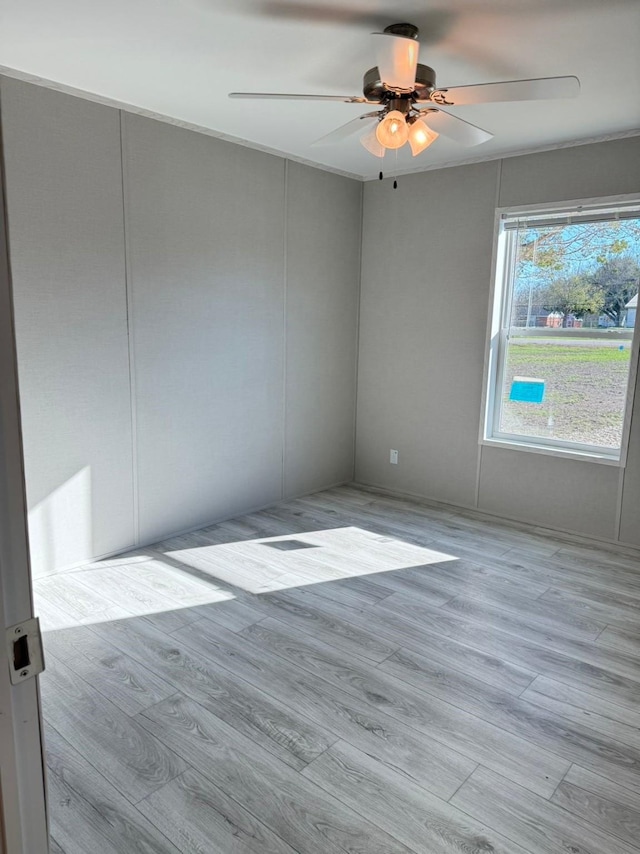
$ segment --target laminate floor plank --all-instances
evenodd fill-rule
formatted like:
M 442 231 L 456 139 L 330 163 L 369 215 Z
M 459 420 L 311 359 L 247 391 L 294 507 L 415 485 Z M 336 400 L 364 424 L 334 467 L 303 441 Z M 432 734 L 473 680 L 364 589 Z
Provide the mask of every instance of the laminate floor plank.
M 170 563 L 164 555 L 159 554 L 148 561 L 135 564 L 124 567 L 129 576 L 161 594 L 170 600 L 174 606 L 188 607 L 223 601 L 227 598 L 228 589 L 225 585 L 217 584 L 211 579 L 206 580 L 192 575 L 186 575 Z
M 529 598 L 521 596 L 517 591 L 495 589 L 487 592 L 479 591 L 479 595 L 474 591 L 461 597 L 467 600 L 481 601 L 495 608 L 504 610 L 549 631 L 580 640 L 595 640 L 608 624 L 604 614 L 589 613 L 575 607 L 571 602 L 559 603 L 546 599 L 546 592 L 539 598 Z M 454 610 L 454 603 L 450 606 Z
M 640 711 L 622 706 L 558 681 L 538 676 L 520 696 L 526 700 L 570 720 L 589 726 L 621 743 L 626 744 L 636 749 L 640 749 Z
M 246 635 L 273 652 L 290 660 L 312 673 L 361 699 L 416 730 L 430 736 L 474 761 L 488 766 L 548 797 L 567 771 L 571 763 L 457 707 L 433 697 L 365 663 L 361 663 L 281 622 L 269 619 L 242 631 Z
M 360 701 L 350 694 L 273 654 L 244 637 L 238 638 L 204 620 L 194 625 L 186 640 L 191 648 L 273 696 L 286 696 L 290 704 L 306 716 L 334 734 L 337 740 L 342 738 L 440 797 L 447 800 L 478 764 L 423 733 L 418 733 L 368 703 Z
M 457 557 L 483 567 L 489 572 L 505 574 L 532 582 L 545 583 L 550 587 L 566 590 L 570 594 L 581 587 L 593 591 L 594 589 L 602 591 L 603 595 L 610 592 L 637 598 L 639 593 L 636 574 L 627 569 L 621 574 L 616 574 L 613 568 L 597 571 L 572 565 L 565 565 L 554 556 L 547 558 L 539 558 L 518 550 L 512 550 L 499 556 L 486 555 L 481 549 L 470 549 L 463 547 L 455 547 L 454 552 Z M 432 547 L 444 551 L 452 545 L 435 540 Z
M 220 551 L 224 546 L 207 543 L 192 533 L 188 536 L 172 538 L 157 546 L 177 564 L 183 564 L 185 568 L 199 571 L 202 576 L 235 586 L 256 594 L 280 589 L 286 585 L 308 583 L 310 578 L 302 572 L 295 573 L 280 565 L 276 569 L 266 561 L 266 553 L 262 561 L 236 553 L 231 549 Z M 284 583 L 279 580 L 286 574 L 290 579 Z
M 379 624 L 396 632 L 398 644 L 420 651 L 420 644 L 424 632 L 443 635 L 474 647 L 490 655 L 495 655 L 517 665 L 549 677 L 560 680 L 630 708 L 636 708 L 640 702 L 640 682 L 619 673 L 630 669 L 635 675 L 640 661 L 629 656 L 619 657 L 594 644 L 589 645 L 550 635 L 548 644 L 537 643 L 494 627 L 490 628 L 443 608 L 433 608 L 427 604 L 418 603 L 406 597 L 390 597 L 384 601 L 384 607 L 371 606 L 371 619 L 379 617 Z
M 600 648 L 595 644 L 564 636 L 561 631 L 536 627 L 532 620 L 509 615 L 505 616 L 506 612 L 485 603 L 459 597 L 444 604 L 443 609 L 454 611 L 486 627 L 497 628 L 504 632 L 533 640 L 534 642 L 566 653 L 588 663 L 605 668 L 636 681 L 640 681 L 640 661 L 638 656 Z
M 80 625 L 51 630 L 44 627 L 41 617 L 41 627 L 43 631 L 43 641 L 45 649 L 45 655 L 54 654 L 59 661 L 66 663 L 68 659 L 78 655 L 78 651 L 83 649 L 84 644 L 90 644 L 94 636 L 88 626 Z
M 536 678 L 536 672 L 513 664 L 442 635 L 432 633 L 420 632 L 419 649 L 440 665 L 462 671 L 515 695 L 519 695 Z M 389 624 L 376 620 L 376 635 L 387 640 L 396 650 L 402 647 L 407 638 Z M 371 617 L 359 609 L 357 613 L 342 610 L 338 613 L 343 619 L 351 621 L 364 630 L 367 624 L 371 625 Z M 315 588 L 306 588 L 301 591 L 288 591 L 288 595 L 302 598 L 306 600 L 316 595 Z M 316 607 L 321 608 L 327 606 L 316 601 Z M 378 617 L 380 612 L 376 611 L 374 616 Z
M 584 821 L 560 807 L 508 781 L 491 771 L 481 768 L 474 772 L 449 802 L 473 817 L 485 822 L 497 831 L 535 854 L 557 854 L 564 851 L 574 854 L 638 854 L 638 848 L 623 841 Z
M 620 650 L 640 657 L 640 629 L 628 630 L 624 630 L 617 627 L 608 626 L 597 639 L 596 644 Z M 638 621 L 635 626 L 639 625 Z
M 34 613 L 37 614 L 40 620 L 40 624 L 42 632 L 49 632 L 66 629 L 77 625 L 77 621 L 67 612 L 53 602 L 47 595 L 40 592 L 39 585 L 34 581 L 33 587 L 34 601 Z
M 198 619 L 206 618 L 234 632 L 240 631 L 264 618 L 264 612 L 246 602 L 236 598 L 228 601 L 199 606 L 192 611 Z
M 76 674 L 128 715 L 132 715 L 172 695 L 177 689 L 153 673 L 140 662 L 105 642 L 85 627 L 78 627 L 51 634 L 46 638 L 47 651 L 64 663 Z
M 117 789 L 134 804 L 187 769 L 186 763 L 152 736 L 131 717 L 126 715 L 105 697 L 90 686 L 68 668 L 51 657 L 41 682 L 44 719 Z
M 110 644 L 123 651 L 128 651 L 158 676 L 202 705 L 215 711 L 218 716 L 293 767 L 301 768 L 336 740 L 334 736 L 300 714 L 285 701 L 271 697 L 195 652 L 182 640 L 172 636 L 166 636 L 139 620 L 125 620 L 95 627 L 95 631 Z
M 640 750 L 621 743 L 592 727 L 570 721 L 523 699 L 510 696 L 469 676 L 433 663 L 429 657 L 401 650 L 382 663 L 378 668 L 395 676 L 442 700 L 465 710 L 514 734 L 530 740 L 533 744 L 620 782 L 640 793 Z
M 636 846 L 640 843 L 640 796 L 634 795 L 615 783 L 574 765 L 552 797 L 551 801 L 569 812 L 594 825 L 611 835 Z
M 640 599 L 626 594 L 614 593 L 586 584 L 573 584 L 570 590 L 551 587 L 540 597 L 540 601 L 560 607 L 568 608 L 575 613 L 581 613 L 600 622 L 629 630 L 637 627 L 640 619 Z
M 361 510 L 359 515 L 373 520 L 379 517 L 385 520 L 390 520 L 418 532 L 423 531 L 428 535 L 443 535 L 452 539 L 481 545 L 487 554 L 500 554 L 508 549 L 523 544 L 523 539 L 515 527 L 502 525 L 496 521 L 483 520 L 481 524 L 464 516 L 464 514 L 420 505 L 416 501 L 393 500 L 379 496 Z M 341 492 L 328 490 L 325 494 L 331 501 L 340 500 Z M 524 542 L 531 542 L 527 537 Z
M 47 753 L 49 798 L 51 806 L 51 832 L 55 840 L 50 852 L 61 851 L 65 854 L 86 854 L 93 851 L 102 854 L 177 854 L 178 849 L 84 758 L 49 725 L 45 732 Z
M 478 571 L 478 566 L 470 562 L 457 559 L 408 570 L 403 580 L 406 586 L 419 591 L 419 582 L 426 581 L 433 583 L 438 583 L 460 595 L 492 601 L 494 595 L 499 598 L 511 593 L 519 599 L 525 598 L 535 600 L 550 588 L 547 583 L 515 578 L 505 573 L 485 572 L 482 576 Z
M 144 615 L 143 619 L 158 630 L 168 634 L 182 629 L 201 618 L 200 613 L 194 608 L 179 608 L 179 609 L 163 611 Z
M 132 572 L 140 567 L 137 563 L 130 567 L 126 565 L 108 568 L 102 570 L 95 568 L 74 574 L 74 581 L 85 588 L 92 594 L 100 597 L 105 602 L 111 601 L 115 605 L 122 604 L 131 614 L 138 615 L 152 614 L 169 610 L 174 608 L 175 604 L 155 587 L 136 577 Z
M 573 765 L 565 777 L 563 781 L 582 788 L 588 791 L 601 796 L 621 806 L 625 806 L 631 810 L 640 810 L 640 796 L 615 782 L 604 778 L 577 765 Z M 640 832 L 637 837 L 640 844 Z
M 565 545 L 556 552 L 555 559 L 566 565 L 574 565 L 580 568 L 588 568 L 593 570 L 597 573 L 611 569 L 618 571 L 629 571 L 632 575 L 640 572 L 640 559 L 637 554 L 625 554 L 623 548 L 607 551 L 597 547 L 582 547 L 578 545 Z
M 418 567 L 408 572 L 409 577 L 418 579 L 424 574 L 434 574 L 445 579 L 453 577 L 466 585 L 466 590 L 473 596 L 490 595 L 491 591 L 507 592 L 512 590 L 521 595 L 534 599 L 540 596 L 550 588 L 550 580 L 546 577 L 538 578 L 533 570 L 518 571 L 498 563 L 497 558 L 483 557 L 480 552 L 466 550 L 459 555 L 456 549 L 455 559 L 425 568 Z M 462 595 L 460 589 L 457 595 Z
M 77 573 L 59 573 L 59 574 L 34 581 L 34 588 L 36 596 L 46 599 L 49 604 L 68 616 L 68 626 L 88 624 L 133 616 L 134 612 L 121 603 L 117 603 L 104 597 L 78 581 L 76 577 Z
M 346 619 L 340 619 L 339 615 L 344 617 L 343 606 L 333 604 L 325 608 L 317 600 L 306 595 L 306 591 L 297 590 L 293 593 L 283 592 L 270 594 L 260 598 L 258 607 L 268 616 L 285 619 L 290 625 L 294 625 L 341 650 L 375 662 L 382 661 L 394 652 L 397 647 L 379 638 L 375 634 L 356 627 L 349 620 L 351 615 L 346 613 Z
M 149 731 L 183 756 L 185 760 L 220 789 L 265 823 L 275 833 L 300 854 L 316 854 L 321 851 L 330 854 L 406 854 L 411 850 L 346 807 L 342 803 L 260 748 L 214 715 L 191 700 L 177 696 L 147 710 L 138 717 Z
M 387 588 L 377 585 L 377 594 L 371 584 L 358 587 L 352 584 L 348 586 L 344 584 L 345 580 L 351 581 L 355 579 L 341 579 L 330 584 L 319 583 L 306 586 L 305 589 L 323 598 L 339 604 L 359 608 L 367 608 L 394 592 Z
M 258 819 L 219 788 L 212 786 L 206 777 L 193 770 L 188 770 L 178 777 L 140 802 L 136 807 L 184 854 L 297 854 L 293 849 Z
M 640 854 L 640 552 L 581 542 L 568 536 L 352 485 L 293 499 L 117 556 L 33 581 L 48 667 L 41 679 L 45 721 L 50 733 L 52 852 L 130 854 L 460 854 Z
M 584 585 L 638 598 L 638 570 L 626 569 L 619 569 L 612 564 L 595 569 L 587 565 L 569 564 L 559 559 L 557 554 L 549 558 L 538 559 L 519 552 L 513 551 L 493 559 L 479 553 L 476 557 L 477 561 L 500 569 L 525 575 L 534 580 L 548 580 L 550 586 L 572 591 L 576 585 Z
M 378 601 L 385 598 L 394 591 L 384 585 L 384 575 L 376 576 L 360 576 L 342 579 L 333 585 L 325 585 L 328 586 L 342 588 L 353 590 L 356 594 L 368 593 L 370 597 L 369 604 L 374 604 Z M 320 593 L 320 589 L 323 585 L 319 585 L 313 588 L 315 592 Z
M 417 852 L 437 852 L 441 854 L 482 854 L 487 851 L 496 854 L 526 854 L 525 850 L 449 804 L 431 795 L 345 742 L 338 742 L 303 770 L 302 774 L 320 786 L 367 819 L 403 842 Z
M 549 633 L 581 640 L 594 641 L 607 625 L 579 617 L 573 616 L 570 608 L 565 609 L 563 621 L 562 614 L 550 604 L 545 615 L 545 606 L 534 603 L 523 603 L 520 609 L 514 602 L 505 597 L 497 605 L 494 601 L 486 601 L 464 596 L 458 596 L 445 603 L 445 608 L 488 626 L 498 628 L 506 632 L 512 633 L 544 644 Z

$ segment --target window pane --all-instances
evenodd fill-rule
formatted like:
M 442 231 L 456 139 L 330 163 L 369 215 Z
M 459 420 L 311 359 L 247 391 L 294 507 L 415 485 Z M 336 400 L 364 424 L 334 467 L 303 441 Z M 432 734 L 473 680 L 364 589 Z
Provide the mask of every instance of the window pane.
M 502 328 L 501 386 L 497 390 L 497 432 L 553 444 L 557 441 L 616 450 L 621 446 L 640 272 L 640 218 L 621 221 L 571 224 L 514 230 L 507 235 L 513 247 L 511 277 Z
M 571 330 L 552 330 L 537 337 L 518 335 L 518 329 L 513 329 L 507 346 L 503 400 L 499 428 L 501 432 L 530 437 L 549 438 L 614 449 L 620 448 L 632 341 L 629 333 L 618 339 L 604 338 L 594 329 L 588 337 L 574 335 Z M 532 382 L 514 383 L 515 377 L 542 380 L 544 386 L 541 403 L 517 398 L 531 396 Z

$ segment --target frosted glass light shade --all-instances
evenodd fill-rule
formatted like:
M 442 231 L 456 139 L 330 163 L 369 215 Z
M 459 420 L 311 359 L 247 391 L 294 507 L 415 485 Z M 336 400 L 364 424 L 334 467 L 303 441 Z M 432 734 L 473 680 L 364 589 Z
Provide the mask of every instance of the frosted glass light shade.
M 412 151 L 412 155 L 416 156 L 427 148 L 438 138 L 439 134 L 429 128 L 421 119 L 418 119 L 409 126 L 408 140 Z
M 377 125 L 359 139 L 364 148 L 376 157 L 383 158 L 385 153 L 385 148 L 380 143 L 377 138 L 376 132 L 377 130 Z
M 378 42 L 377 63 L 380 79 L 386 87 L 392 90 L 409 91 L 415 88 L 415 83 L 419 48 L 419 44 L 416 40 L 386 33 L 374 34 Z
M 379 143 L 387 149 L 397 149 L 406 143 L 409 135 L 409 130 L 404 115 L 398 111 L 390 111 L 387 116 L 378 123 L 376 130 L 376 136 Z

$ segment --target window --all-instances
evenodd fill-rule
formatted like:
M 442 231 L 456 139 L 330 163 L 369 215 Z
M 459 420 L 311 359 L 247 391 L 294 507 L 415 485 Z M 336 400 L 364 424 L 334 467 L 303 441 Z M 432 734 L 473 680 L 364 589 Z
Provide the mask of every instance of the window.
M 640 201 L 581 205 L 570 209 L 499 211 L 495 293 L 489 351 L 484 438 L 488 442 L 615 462 L 621 460 L 625 439 L 626 416 L 637 359 L 634 335 L 640 274 Z

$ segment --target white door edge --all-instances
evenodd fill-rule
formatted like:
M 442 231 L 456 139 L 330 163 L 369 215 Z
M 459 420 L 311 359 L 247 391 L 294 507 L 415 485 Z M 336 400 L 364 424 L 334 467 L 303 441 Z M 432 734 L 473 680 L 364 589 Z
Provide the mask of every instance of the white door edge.
M 0 146 L 0 625 L 3 641 L 6 628 L 33 617 L 33 605 L 30 569 L 17 370 L 3 168 Z M 0 842 L 8 854 L 45 854 L 49 851 L 46 800 L 45 767 L 38 676 L 12 686 L 10 681 L 8 648 L 4 641 L 0 646 L 0 814 L 2 834 Z

